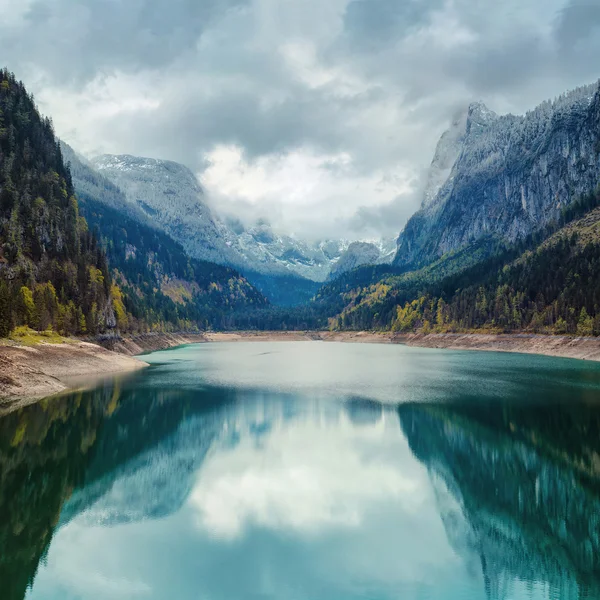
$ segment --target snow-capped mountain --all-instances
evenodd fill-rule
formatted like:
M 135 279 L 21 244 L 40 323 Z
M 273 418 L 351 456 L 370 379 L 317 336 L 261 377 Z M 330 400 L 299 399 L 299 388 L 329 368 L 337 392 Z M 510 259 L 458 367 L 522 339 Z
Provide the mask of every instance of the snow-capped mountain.
M 317 282 L 325 281 L 335 266 L 337 275 L 344 271 L 336 266 L 350 245 L 347 240 L 327 240 L 310 242 L 277 232 L 264 219 L 249 227 L 234 219 L 219 217 L 207 204 L 204 192 L 196 177 L 187 167 L 174 162 L 126 155 L 103 155 L 89 161 L 92 166 L 122 191 L 130 209 L 141 213 L 181 243 L 191 256 L 236 267 L 245 273 L 252 272 L 270 276 L 294 276 Z M 377 253 L 372 252 L 372 258 L 376 262 L 390 254 L 390 241 L 379 242 Z M 353 261 L 349 260 L 341 264 L 353 265 Z M 358 260 L 354 266 L 366 263 Z
M 329 279 L 334 279 L 344 273 L 364 265 L 391 263 L 396 253 L 396 240 L 389 238 L 374 242 L 354 242 L 349 245 L 337 261 L 331 268 Z
M 480 103 L 471 104 L 466 111 L 454 119 L 450 128 L 440 139 L 430 168 L 421 208 L 408 222 L 400 236 L 395 264 L 407 268 L 415 268 L 482 238 L 492 236 L 511 242 L 521 239 L 559 217 L 564 207 L 581 196 L 593 191 L 600 180 L 600 95 L 597 84 L 579 88 L 552 101 L 545 102 L 524 116 L 498 115 Z
M 264 273 L 293 274 L 314 281 L 325 281 L 332 267 L 339 259 L 350 243 L 343 240 L 331 240 L 319 241 L 310 243 L 285 234 L 278 234 L 266 220 L 261 219 L 253 227 L 246 227 L 241 222 L 226 219 L 222 231 L 228 245 L 240 254 L 259 272 Z
M 184 166 L 174 162 L 126 155 L 121 156 L 103 155 L 91 160 L 92 166 L 116 185 L 124 194 L 126 201 L 140 209 L 159 227 L 163 229 L 176 240 L 181 243 L 189 254 L 197 258 L 222 264 L 231 264 L 239 267 L 246 266 L 242 258 L 227 244 L 222 231 L 222 224 L 217 221 L 204 200 L 204 193 L 193 173 Z

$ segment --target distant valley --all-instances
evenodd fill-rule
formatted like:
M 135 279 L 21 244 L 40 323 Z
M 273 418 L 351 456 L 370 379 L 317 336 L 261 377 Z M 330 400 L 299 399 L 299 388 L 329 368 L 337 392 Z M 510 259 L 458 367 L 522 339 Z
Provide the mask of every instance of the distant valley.
M 441 138 L 429 169 L 421 206 L 394 241 L 328 240 L 309 242 L 275 231 L 266 219 L 247 226 L 233 217 L 216 214 L 195 175 L 185 166 L 169 161 L 129 156 L 103 155 L 88 161 L 64 143 L 59 145 L 24 88 L 8 71 L 3 71 L 1 131 L 13 132 L 0 138 L 5 164 L 1 181 L 0 321 L 5 335 L 18 327 L 53 328 L 65 334 L 100 335 L 152 329 L 173 331 L 215 329 L 321 329 L 438 332 L 523 332 L 600 335 L 600 184 L 600 94 L 597 84 L 579 88 L 538 106 L 523 116 L 499 115 L 476 102 L 457 115 Z
M 185 166 L 169 161 L 122 155 L 103 155 L 88 161 L 63 142 L 64 155 L 71 166 L 75 188 L 81 194 L 92 193 L 96 199 L 114 208 L 125 211 L 134 219 L 164 231 L 183 246 L 188 254 L 195 258 L 233 267 L 239 270 L 276 304 L 293 305 L 308 301 L 322 282 L 347 270 L 373 262 L 391 262 L 396 252 L 396 240 L 390 239 L 375 243 L 352 243 L 346 240 L 326 240 L 310 242 L 276 232 L 264 218 L 248 228 L 239 220 L 219 216 L 209 206 L 203 190 L 194 174 Z M 106 179 L 112 185 L 95 186 L 90 182 Z

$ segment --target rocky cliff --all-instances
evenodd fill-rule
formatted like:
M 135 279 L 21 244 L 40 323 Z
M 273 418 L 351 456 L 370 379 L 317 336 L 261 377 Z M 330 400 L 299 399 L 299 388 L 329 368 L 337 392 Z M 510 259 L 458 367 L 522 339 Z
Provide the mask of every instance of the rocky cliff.
M 559 217 L 563 208 L 578 198 L 593 191 L 600 181 L 600 93 L 597 85 L 579 88 L 552 101 L 545 102 L 524 116 L 499 116 L 480 103 L 470 105 L 466 112 L 455 118 L 450 129 L 442 136 L 431 165 L 421 208 L 409 221 L 400 235 L 394 265 L 409 269 L 424 265 L 448 252 L 485 237 L 496 237 L 511 243 L 521 239 Z
M 91 165 L 114 184 L 123 192 L 126 202 L 139 212 L 140 210 L 156 225 L 168 233 L 172 238 L 181 243 L 189 254 L 193 257 L 221 264 L 231 264 L 237 266 L 244 260 L 227 245 L 221 230 L 221 225 L 215 218 L 203 199 L 204 192 L 193 173 L 184 166 L 175 162 L 130 156 L 103 155 L 92 160 Z
M 380 249 L 374 244 L 366 242 L 353 242 L 342 255 L 335 265 L 332 267 L 329 278 L 333 279 L 345 272 L 349 271 L 360 266 L 371 264 L 375 264 L 379 261 L 381 254 Z

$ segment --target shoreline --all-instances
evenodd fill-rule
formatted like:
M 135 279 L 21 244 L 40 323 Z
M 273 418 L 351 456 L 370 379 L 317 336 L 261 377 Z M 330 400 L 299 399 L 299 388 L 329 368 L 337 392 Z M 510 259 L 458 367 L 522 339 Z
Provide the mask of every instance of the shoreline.
M 283 332 L 235 332 L 209 333 L 205 334 L 206 341 L 215 342 L 290 341 L 322 341 L 326 342 L 398 344 L 414 347 L 460 350 L 505 352 L 509 353 L 530 354 L 594 361 L 600 361 L 600 337 L 555 336 L 540 334 L 433 333 L 429 334 L 357 331 Z
M 12 410 L 41 399 L 78 388 L 72 384 L 78 378 L 97 378 L 135 371 L 146 367 L 148 364 L 134 357 L 110 351 L 98 345 L 83 341 L 69 340 L 68 342 L 55 344 L 44 343 L 33 346 L 17 345 L 0 345 L 0 408 Z
M 391 334 L 392 342 L 417 347 L 458 350 L 485 351 L 538 355 L 600 362 L 600 337 L 555 336 L 540 334 L 481 334 L 475 333 L 461 334 L 457 333 L 431 334 Z
M 143 361 L 143 353 L 199 343 L 321 341 L 325 342 L 354 343 L 399 344 L 414 347 L 459 350 L 488 351 L 540 355 L 600 362 L 600 338 L 544 335 L 539 334 L 417 333 L 403 334 L 388 332 L 350 331 L 240 331 L 236 332 L 214 332 L 183 334 L 148 333 L 124 337 L 108 337 L 95 343 L 73 340 L 59 344 L 44 343 L 35 346 L 13 345 L 0 345 L 0 413 L 5 409 L 13 410 L 31 402 L 78 388 L 73 382 L 97 379 L 138 370 L 149 365 Z

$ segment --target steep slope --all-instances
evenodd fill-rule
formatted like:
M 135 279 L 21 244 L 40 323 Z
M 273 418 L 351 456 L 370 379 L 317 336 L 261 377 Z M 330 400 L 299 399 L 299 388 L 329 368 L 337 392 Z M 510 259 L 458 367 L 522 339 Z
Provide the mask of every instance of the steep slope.
M 217 223 L 210 209 L 203 200 L 204 193 L 193 173 L 184 166 L 174 162 L 130 156 L 103 155 L 92 160 L 91 165 L 124 192 L 124 197 L 130 205 L 142 211 L 158 226 L 183 245 L 187 252 L 193 257 L 223 264 L 233 264 L 237 266 L 244 264 L 243 259 L 228 246 L 224 238 L 221 224 Z
M 110 278 L 104 253 L 88 230 L 87 223 L 79 214 L 79 206 L 75 196 L 70 174 L 63 161 L 61 151 L 50 121 L 41 117 L 31 97 L 21 83 L 5 69 L 0 74 L 0 337 L 6 336 L 14 326 L 26 325 L 39 329 L 53 328 L 67 334 L 101 331 L 116 326 Z
M 559 217 L 562 210 L 577 198 L 592 191 L 600 180 L 600 94 L 595 85 L 577 89 L 562 96 L 553 102 L 546 102 L 524 116 L 498 116 L 481 104 L 472 104 L 465 114 L 456 119 L 440 141 L 430 171 L 429 179 L 421 209 L 409 220 L 398 241 L 398 250 L 394 264 L 406 270 L 424 265 L 453 250 L 487 236 L 494 236 L 511 243 L 520 240 Z
M 89 161 L 79 154 L 64 141 L 60 141 L 64 161 L 68 167 L 78 196 L 90 197 L 100 199 L 107 206 L 138 221 L 143 224 L 156 228 L 158 227 L 149 216 L 136 204 L 128 202 L 125 194 L 120 188 L 94 168 Z
M 378 260 L 380 256 L 380 251 L 378 247 L 371 243 L 363 242 L 353 242 L 342 255 L 338 261 L 332 268 L 329 276 L 331 280 L 343 273 L 367 264 L 375 264 Z
M 153 227 L 151 219 L 147 218 L 137 206 L 128 203 L 123 192 L 89 165 L 65 144 L 63 144 L 80 202 L 81 212 L 87 219 L 91 229 L 96 231 L 105 249 L 113 276 L 125 293 L 125 304 L 130 314 L 128 328 L 136 329 L 160 324 L 167 328 L 178 329 L 209 325 L 221 327 L 231 311 L 266 306 L 266 299 L 232 268 L 190 258 L 181 245 L 163 231 Z
M 334 279 L 344 273 L 365 265 L 384 264 L 391 262 L 395 253 L 396 247 L 395 242 L 390 242 L 384 239 L 379 245 L 369 242 L 355 242 L 351 243 L 338 260 L 331 268 L 329 276 L 330 280 Z
M 278 232 L 263 218 L 250 227 L 235 218 L 221 218 L 208 206 L 202 189 L 195 176 L 187 167 L 173 162 L 129 156 L 103 155 L 92 160 L 89 165 L 123 191 L 129 210 L 135 210 L 134 217 L 145 222 L 151 221 L 181 243 L 191 256 L 232 266 L 239 269 L 270 296 L 282 299 L 290 285 L 300 293 L 300 300 L 316 288 L 311 282 L 324 282 L 350 243 L 343 240 L 325 240 L 310 242 Z M 389 240 L 381 243 L 380 257 L 390 253 Z M 89 180 L 80 190 L 85 191 L 92 187 L 97 191 L 98 185 Z M 112 197 L 107 201 L 112 207 Z M 290 297 L 284 303 L 290 303 Z

